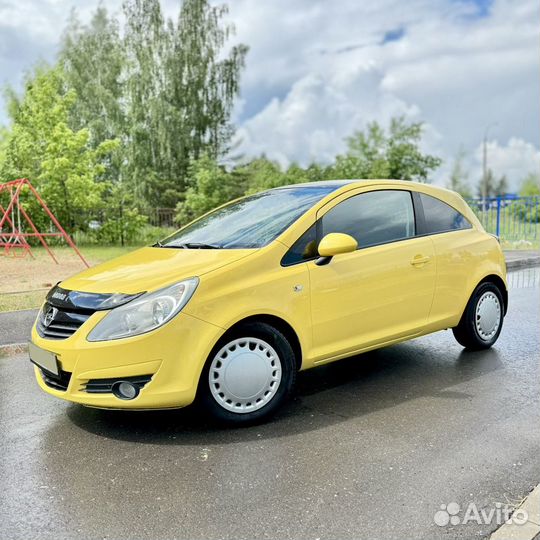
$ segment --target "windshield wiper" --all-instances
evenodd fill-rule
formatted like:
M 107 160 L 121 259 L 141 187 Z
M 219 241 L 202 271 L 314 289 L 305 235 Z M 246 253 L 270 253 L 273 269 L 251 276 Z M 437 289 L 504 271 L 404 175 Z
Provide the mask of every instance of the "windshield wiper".
M 180 248 L 181 247 L 189 249 L 219 249 L 222 247 L 221 246 L 214 244 L 210 244 L 193 242 L 190 242 L 186 243 L 180 244 Z
M 199 243 L 195 242 L 190 242 L 178 244 L 167 244 L 165 245 L 158 242 L 154 245 L 158 247 L 177 249 L 221 249 L 221 246 L 214 244 Z

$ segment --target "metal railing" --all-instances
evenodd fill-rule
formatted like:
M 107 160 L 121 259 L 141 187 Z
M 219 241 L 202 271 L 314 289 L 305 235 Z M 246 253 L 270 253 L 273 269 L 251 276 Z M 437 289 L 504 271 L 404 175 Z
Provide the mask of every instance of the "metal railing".
M 176 213 L 175 208 L 156 208 L 149 214 L 149 224 L 159 227 L 166 227 L 171 228 L 176 227 L 175 219 Z
M 502 196 L 496 197 L 467 199 L 467 201 L 486 230 L 504 240 L 515 241 L 523 240 L 532 241 L 540 239 L 540 196 L 521 197 L 513 196 Z

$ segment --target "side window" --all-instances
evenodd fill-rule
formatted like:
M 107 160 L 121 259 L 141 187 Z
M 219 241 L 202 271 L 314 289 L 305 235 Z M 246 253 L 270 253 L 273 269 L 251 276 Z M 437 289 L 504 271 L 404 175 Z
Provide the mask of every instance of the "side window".
M 365 193 L 351 197 L 334 207 L 322 217 L 322 235 L 335 232 L 348 234 L 356 239 L 360 249 L 371 246 L 409 238 L 415 236 L 415 223 L 413 205 L 410 191 L 394 190 L 382 190 Z
M 470 222 L 459 212 L 444 202 L 431 196 L 421 193 L 420 198 L 423 207 L 426 229 L 425 233 L 431 234 L 463 229 L 468 229 L 472 227 Z
M 309 260 L 317 257 L 318 255 L 317 249 L 316 224 L 314 224 L 294 243 L 282 259 L 281 263 L 283 266 L 287 266 Z

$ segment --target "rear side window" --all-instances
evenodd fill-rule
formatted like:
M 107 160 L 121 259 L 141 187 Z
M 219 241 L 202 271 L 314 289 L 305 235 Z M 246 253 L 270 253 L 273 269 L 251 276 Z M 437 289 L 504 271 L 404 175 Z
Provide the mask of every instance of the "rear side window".
M 459 212 L 449 205 L 440 200 L 420 192 L 420 197 L 424 213 L 426 234 L 431 234 L 471 228 L 471 223 Z
M 333 208 L 322 217 L 322 235 L 333 233 L 345 233 L 355 238 L 360 248 L 406 239 L 415 236 L 415 223 L 413 205 L 410 191 L 394 190 L 380 190 L 361 194 L 347 199 Z

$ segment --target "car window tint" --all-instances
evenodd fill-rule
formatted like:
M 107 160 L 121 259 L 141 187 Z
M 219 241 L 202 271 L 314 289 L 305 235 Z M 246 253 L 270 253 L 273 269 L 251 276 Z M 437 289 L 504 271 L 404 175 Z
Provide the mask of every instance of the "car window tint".
M 293 244 L 282 260 L 282 265 L 286 266 L 312 259 L 318 257 L 316 231 L 316 224 L 314 224 Z
M 407 191 L 389 190 L 382 190 L 362 194 L 352 197 L 339 204 L 324 215 L 322 219 L 322 235 L 335 232 L 348 234 L 356 239 L 360 249 L 379 244 L 405 239 L 415 235 L 415 226 L 414 213 L 411 194 Z
M 471 228 L 470 222 L 459 212 L 444 202 L 431 196 L 421 193 L 420 196 L 424 213 L 426 230 L 425 232 L 428 234 Z

